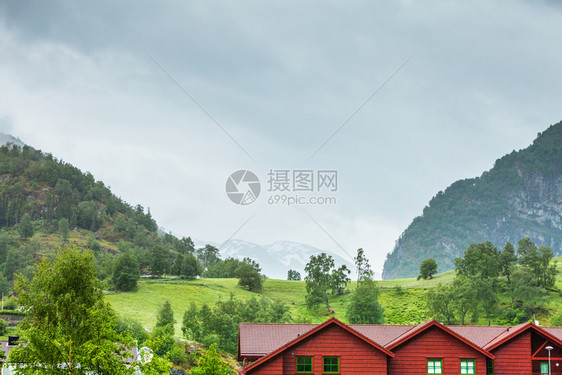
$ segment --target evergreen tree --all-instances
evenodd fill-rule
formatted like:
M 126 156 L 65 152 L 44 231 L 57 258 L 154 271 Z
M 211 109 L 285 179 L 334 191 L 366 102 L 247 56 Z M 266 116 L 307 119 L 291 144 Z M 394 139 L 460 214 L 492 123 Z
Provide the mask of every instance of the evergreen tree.
M 22 240 L 24 240 L 28 239 L 32 237 L 34 233 L 34 230 L 29 213 L 25 213 L 22 217 L 18 226 L 18 231 Z
M 129 291 L 134 290 L 137 286 L 137 282 L 140 276 L 140 272 L 138 263 L 135 256 L 129 253 L 125 253 L 118 256 L 115 262 L 112 281 L 116 289 L 122 291 Z
M 156 327 L 166 328 L 171 331 L 172 337 L 174 334 L 174 325 L 175 323 L 174 314 L 169 301 L 166 301 L 160 308 L 157 314 L 157 318 Z
M 167 273 L 169 270 L 170 263 L 168 251 L 164 247 L 157 245 L 152 248 L 150 255 L 151 261 L 150 266 L 150 270 L 152 274 L 159 277 L 160 276 Z
M 64 245 L 68 240 L 69 234 L 69 224 L 68 219 L 64 218 L 61 218 L 58 222 L 58 230 L 61 237 L 61 241 Z

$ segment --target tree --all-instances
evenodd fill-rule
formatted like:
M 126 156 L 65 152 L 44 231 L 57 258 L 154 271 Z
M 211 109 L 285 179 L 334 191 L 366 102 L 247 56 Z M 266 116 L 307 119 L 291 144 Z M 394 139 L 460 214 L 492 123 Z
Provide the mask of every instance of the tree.
M 452 284 L 452 306 L 461 321 L 461 325 L 465 325 L 465 319 L 468 312 L 477 308 L 477 304 L 475 302 L 476 298 L 476 294 L 470 279 L 460 276 L 456 277 Z
M 182 266 L 181 271 L 181 277 L 188 279 L 194 279 L 202 274 L 202 269 L 200 264 L 192 253 L 187 253 L 184 257 Z
M 556 275 L 558 271 L 555 264 L 551 264 L 551 260 L 553 259 L 553 253 L 550 247 L 541 246 L 539 249 L 529 238 L 523 238 L 518 243 L 518 248 L 517 252 L 519 256 L 519 265 L 527 266 L 535 277 L 537 285 L 546 288 L 553 286 L 555 281 Z
M 189 340 L 199 340 L 201 336 L 201 324 L 198 318 L 198 311 L 196 306 L 194 302 L 191 302 L 189 308 L 184 312 L 181 330 L 185 338 Z
M 155 327 L 158 328 L 158 327 L 165 328 L 171 331 L 172 337 L 174 333 L 174 325 L 175 323 L 174 314 L 169 301 L 166 301 L 160 308 L 157 314 L 157 321 Z
M 129 291 L 134 290 L 137 286 L 137 282 L 140 276 L 140 271 L 138 263 L 135 256 L 129 253 L 125 253 L 118 256 L 115 262 L 112 281 L 116 289 L 122 291 Z
M 351 271 L 347 267 L 346 265 L 342 265 L 337 269 L 332 272 L 331 277 L 332 278 L 331 283 L 331 289 L 333 294 L 342 295 L 344 291 L 346 286 L 350 281 L 349 275 Z
M 438 286 L 428 291 L 426 295 L 427 297 L 427 306 L 433 318 L 441 321 L 445 321 L 449 325 L 453 323 L 455 319 L 455 311 L 453 302 L 454 292 L 452 286 L 448 284 L 439 284 Z
M 237 373 L 226 363 L 222 359 L 220 354 L 218 353 L 216 344 L 212 344 L 206 352 L 201 357 L 197 366 L 193 368 L 190 372 L 191 375 L 233 375 Z
M 168 272 L 170 264 L 169 256 L 168 255 L 168 251 L 161 246 L 157 245 L 152 248 L 150 255 L 151 261 L 150 266 L 150 270 L 152 274 L 159 277 L 164 274 Z
M 32 237 L 34 233 L 34 230 L 29 213 L 25 213 L 22 217 L 18 226 L 18 231 L 22 240 L 25 240 Z
M 417 279 L 419 280 L 420 278 L 425 280 L 434 278 L 433 277 L 433 275 L 437 273 L 438 266 L 436 261 L 432 258 L 428 258 L 423 261 L 420 265 L 419 270 L 420 271 L 419 275 Z
M 290 269 L 288 272 L 287 280 L 300 281 L 301 279 L 301 275 L 298 271 Z
M 366 278 L 373 279 L 373 272 L 371 268 L 368 260 L 366 257 L 362 248 L 358 248 L 357 255 L 354 259 L 355 264 L 357 271 L 357 281 L 358 285 Z
M 325 253 L 321 253 L 319 256 L 312 255 L 309 261 L 305 267 L 305 271 L 307 274 L 305 278 L 307 292 L 306 301 L 309 308 L 311 308 L 321 303 L 324 303 L 329 313 L 331 312 L 328 293 L 331 289 L 332 283 L 331 271 L 334 266 L 334 262 L 333 258 Z
M 516 255 L 514 246 L 509 242 L 507 242 L 500 256 L 501 274 L 506 277 L 509 285 L 511 282 L 511 272 L 513 268 L 517 261 L 517 257 Z
M 134 370 L 128 366 L 124 358 L 131 354 L 128 350 L 132 344 L 132 339 L 127 334 L 118 334 L 115 330 L 115 314 L 104 300 L 101 284 L 97 278 L 92 255 L 75 247 L 61 249 L 53 260 L 44 259 L 37 266 L 37 271 L 31 281 L 18 275 L 15 286 L 19 302 L 26 314 L 19 327 L 22 339 L 27 344 L 13 348 L 10 354 L 9 362 L 16 364 L 25 363 L 25 367 L 21 367 L 17 370 L 24 374 L 34 374 L 41 373 L 54 374 L 92 371 L 98 374 L 131 374 Z M 66 367 L 62 371 L 61 364 Z
M 257 292 L 261 292 L 262 288 L 262 280 L 261 276 L 251 264 L 246 263 L 242 263 L 238 268 L 235 275 L 239 278 L 239 286 L 247 287 L 250 291 Z
M 215 247 L 207 244 L 204 247 L 197 250 L 197 257 L 204 267 L 207 268 L 220 260 L 219 250 Z
M 485 243 L 481 243 L 471 244 L 465 252 L 464 258 L 457 258 L 455 261 L 455 265 L 457 274 L 469 277 L 492 278 L 497 278 L 501 273 L 500 253 L 496 247 L 489 241 Z
M 369 278 L 364 278 L 357 288 L 353 291 L 350 302 L 346 310 L 346 316 L 350 324 L 380 324 L 384 323 L 383 309 L 378 301 L 379 290 L 374 281 Z
M 67 218 L 61 218 L 58 222 L 58 230 L 61 237 L 61 241 L 64 245 L 68 240 L 69 234 L 69 222 Z

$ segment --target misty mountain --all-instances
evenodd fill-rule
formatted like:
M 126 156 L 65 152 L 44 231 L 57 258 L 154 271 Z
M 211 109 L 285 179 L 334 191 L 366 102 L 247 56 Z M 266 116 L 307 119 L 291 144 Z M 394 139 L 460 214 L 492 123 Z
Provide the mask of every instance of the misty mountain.
M 24 144 L 20 139 L 8 134 L 2 133 L 0 133 L 0 146 L 8 143 L 12 143 L 17 145 L 19 146 L 23 146 Z
M 485 172 L 479 177 L 456 181 L 444 191 L 440 191 L 423 210 L 422 216 L 416 217 L 398 239 L 392 252 L 388 255 L 384 265 L 383 279 L 417 276 L 420 263 L 425 259 L 433 258 L 438 262 L 439 272 L 454 269 L 454 259 L 461 256 L 471 243 L 490 241 L 496 246 L 501 248 L 509 241 L 516 245 L 519 239 L 528 237 L 539 246 L 549 246 L 557 256 L 562 255 L 562 122 L 551 126 L 537 137 L 530 146 L 522 150 L 513 152 L 497 160 L 491 170 Z
M 239 259 L 249 257 L 257 261 L 260 265 L 264 274 L 270 278 L 281 279 L 287 279 L 287 270 L 292 269 L 299 271 L 304 279 L 304 269 L 306 264 L 309 260 L 311 255 L 317 255 L 324 252 L 332 256 L 337 267 L 344 264 L 353 272 L 349 276 L 355 280 L 355 268 L 351 259 L 344 255 L 336 254 L 329 251 L 319 249 L 312 246 L 300 243 L 288 241 L 277 241 L 268 245 L 262 245 L 242 240 L 234 239 L 229 241 L 221 248 L 219 244 L 195 240 L 195 244 L 197 248 L 202 247 L 206 244 L 210 244 L 220 249 L 221 258 L 224 259 L 228 257 Z

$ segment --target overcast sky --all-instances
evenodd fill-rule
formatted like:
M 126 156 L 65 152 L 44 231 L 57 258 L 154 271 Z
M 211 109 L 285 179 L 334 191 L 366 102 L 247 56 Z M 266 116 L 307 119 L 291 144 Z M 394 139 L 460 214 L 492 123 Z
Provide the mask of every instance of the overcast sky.
M 528 146 L 539 132 L 562 119 L 562 4 L 557 1 L 357 1 L 353 2 L 319 1 L 50 1 L 0 0 L 0 130 L 91 173 L 129 203 L 149 207 L 158 224 L 176 234 L 221 243 L 232 237 L 262 244 L 283 240 L 301 242 L 344 255 L 363 246 L 378 272 L 399 235 L 439 190 L 462 178 L 478 176 L 504 154 Z M 290 196 L 336 197 L 336 204 L 285 206 L 269 204 L 268 177 L 269 170 L 337 170 L 337 192 L 282 192 Z M 256 202 L 243 206 L 232 203 L 224 191 L 228 175 L 242 168 L 255 172 L 261 182 L 261 193 Z

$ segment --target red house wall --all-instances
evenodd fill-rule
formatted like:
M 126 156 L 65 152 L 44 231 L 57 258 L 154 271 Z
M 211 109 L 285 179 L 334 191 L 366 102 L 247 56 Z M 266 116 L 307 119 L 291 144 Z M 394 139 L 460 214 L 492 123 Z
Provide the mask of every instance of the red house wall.
M 494 364 L 494 375 L 528 375 L 532 373 L 531 354 L 531 338 L 530 331 L 527 331 L 508 341 L 504 344 L 493 350 L 492 353 L 495 357 Z
M 283 356 L 279 356 L 274 358 L 263 365 L 256 368 L 255 370 L 247 372 L 247 374 L 258 375 L 283 375 Z
M 393 358 L 389 358 L 388 373 L 390 374 L 427 375 L 427 358 L 442 358 L 443 374 L 460 374 L 460 359 L 475 359 L 475 370 L 476 374 L 486 374 L 486 358 L 483 354 L 437 327 L 432 327 L 400 345 L 392 350 L 396 356 Z
M 250 370 L 247 374 L 274 375 L 289 375 L 296 374 L 296 356 L 313 356 L 313 374 L 323 374 L 323 356 L 336 356 L 340 358 L 340 373 L 344 374 L 387 375 L 387 355 L 338 326 L 329 326 L 285 351 L 275 359 L 265 363 L 254 370 Z

